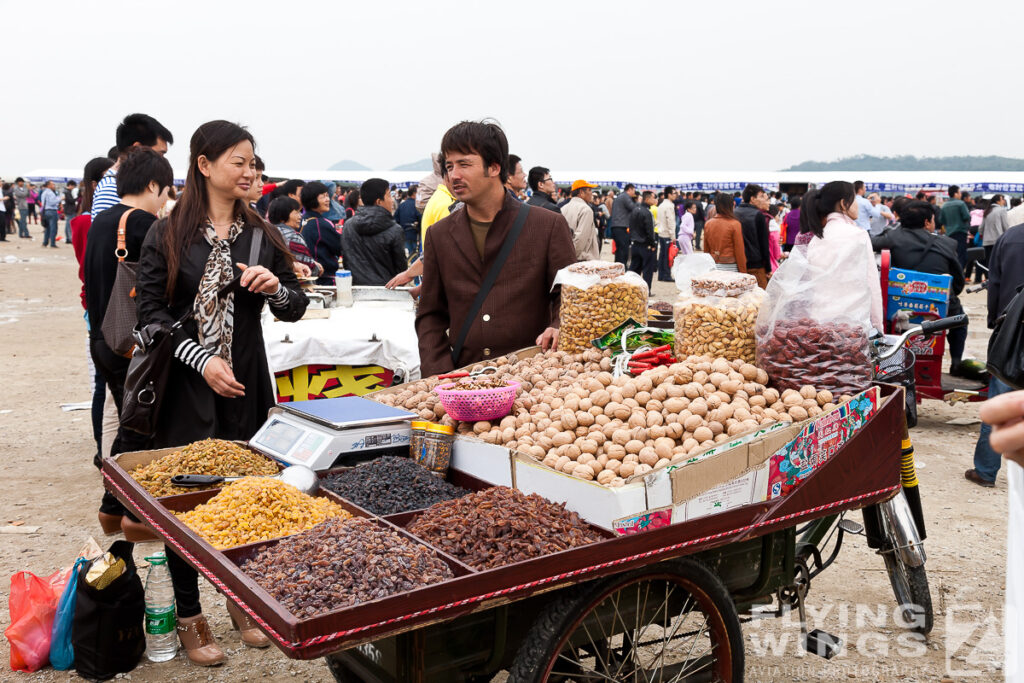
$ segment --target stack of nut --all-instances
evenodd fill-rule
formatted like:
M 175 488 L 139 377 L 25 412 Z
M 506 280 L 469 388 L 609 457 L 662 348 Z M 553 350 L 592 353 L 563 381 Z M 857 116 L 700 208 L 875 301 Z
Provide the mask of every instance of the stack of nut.
M 752 275 L 723 271 L 716 271 L 691 280 L 692 294 L 681 297 L 674 306 L 675 330 L 675 354 L 678 359 L 692 355 L 717 357 L 754 363 L 756 354 L 755 325 L 764 291 L 756 287 L 756 280 Z
M 647 299 L 648 291 L 646 284 L 638 277 L 626 276 L 623 264 L 600 261 L 585 261 L 569 266 L 558 276 L 562 280 L 561 293 L 559 350 L 571 353 L 578 353 L 590 348 L 593 340 L 606 334 L 631 318 L 640 324 L 646 324 L 648 319 Z M 586 281 L 591 280 L 597 279 L 592 284 Z

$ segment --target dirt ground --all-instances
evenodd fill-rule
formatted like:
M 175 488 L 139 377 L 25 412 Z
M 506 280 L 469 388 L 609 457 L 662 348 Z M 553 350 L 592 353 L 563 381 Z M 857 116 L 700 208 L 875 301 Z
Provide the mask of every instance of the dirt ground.
M 935 609 L 935 628 L 925 644 L 910 640 L 893 621 L 894 601 L 881 558 L 867 550 L 860 537 L 849 540 L 837 562 L 813 583 L 809 597 L 810 625 L 840 636 L 848 647 L 830 661 L 803 654 L 795 644 L 799 631 L 793 619 L 759 621 L 745 625 L 748 682 L 860 680 L 866 681 L 986 681 L 1003 680 L 1001 623 L 1005 584 L 1006 487 L 1001 476 L 995 489 L 982 489 L 964 480 L 978 433 L 977 404 L 948 405 L 929 400 L 921 406 L 919 426 L 913 431 L 928 527 L 928 572 Z M 93 535 L 104 549 L 113 540 L 103 537 L 95 515 L 102 481 L 91 460 L 95 449 L 88 410 L 64 412 L 60 405 L 90 401 L 91 391 L 76 262 L 69 246 L 43 250 L 38 239 L 0 241 L 0 337 L 4 391 L 0 399 L 0 441 L 6 454 L 0 466 L 0 526 L 39 527 L 32 534 L 0 534 L 0 627 L 8 626 L 7 577 L 22 569 L 44 576 L 71 563 L 82 544 Z M 242 646 L 215 591 L 204 584 L 203 603 L 213 630 L 230 657 L 220 668 L 201 669 L 191 665 L 183 653 L 165 664 L 144 662 L 125 679 L 163 681 L 332 680 L 321 661 L 291 661 L 274 648 L 257 652 Z M 986 339 L 984 293 L 964 298 L 972 323 L 967 354 L 983 358 Z M 33 681 L 63 681 L 77 678 L 75 674 L 47 669 L 32 676 Z M 17 678 L 7 667 L 8 646 L 5 639 L 0 646 L 0 681 Z M 674 285 L 657 282 L 654 298 L 673 300 Z M 158 548 L 151 544 L 137 547 L 137 560 Z

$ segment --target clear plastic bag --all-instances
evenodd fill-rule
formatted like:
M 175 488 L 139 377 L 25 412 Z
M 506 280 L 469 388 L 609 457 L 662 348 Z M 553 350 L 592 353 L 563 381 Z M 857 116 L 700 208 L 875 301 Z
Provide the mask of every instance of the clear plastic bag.
M 865 270 L 858 253 L 840 254 L 839 267 L 808 261 L 806 249 L 796 248 L 769 281 L 756 324 L 757 365 L 768 373 L 772 385 L 780 390 L 797 389 L 804 385 L 812 385 L 818 390 L 827 389 L 836 394 L 855 393 L 867 387 L 873 378 L 873 366 L 870 355 L 871 308 L 870 289 L 864 279 Z
M 753 364 L 756 356 L 755 326 L 765 290 L 756 288 L 736 296 L 683 296 L 674 304 L 675 336 L 675 357 L 681 359 L 693 355 L 703 355 L 730 360 L 740 359 Z
M 564 268 L 557 273 L 554 284 L 561 285 L 559 351 L 578 353 L 591 348 L 591 342 L 614 329 L 630 318 L 644 325 L 648 319 L 648 288 L 642 277 L 632 272 L 626 272 L 623 264 L 600 261 L 584 261 Z

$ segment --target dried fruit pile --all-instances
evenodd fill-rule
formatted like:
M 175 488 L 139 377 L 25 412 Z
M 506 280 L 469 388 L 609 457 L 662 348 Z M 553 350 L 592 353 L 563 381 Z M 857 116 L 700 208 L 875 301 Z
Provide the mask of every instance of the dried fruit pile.
M 322 480 L 321 485 L 331 491 L 375 514 L 385 515 L 426 508 L 436 503 L 460 497 L 470 492 L 443 480 L 409 458 L 386 456 L 331 475 Z
M 180 520 L 217 549 L 224 549 L 248 543 L 269 540 L 308 529 L 329 518 L 336 517 L 347 518 L 352 516 L 336 503 L 325 497 L 313 497 L 299 491 L 293 486 L 277 479 L 245 478 L 225 485 L 222 491 L 205 503 L 178 515 Z
M 757 329 L 757 363 L 771 376 L 773 385 L 781 389 L 795 389 L 804 384 L 809 384 L 838 393 L 854 393 L 867 389 L 873 377 L 873 365 L 869 355 L 871 343 L 861 325 L 842 323 L 824 323 L 805 318 L 801 319 L 776 321 L 773 330 Z
M 517 490 L 499 486 L 432 506 L 409 525 L 409 531 L 464 563 L 478 569 L 487 569 L 525 560 L 602 540 L 602 536 L 586 525 L 577 514 L 536 494 L 526 495 Z
M 277 465 L 270 459 L 232 442 L 218 439 L 208 439 L 193 443 L 175 452 L 162 457 L 132 471 L 131 476 L 153 496 L 158 497 L 174 495 L 219 487 L 221 484 L 198 487 L 185 487 L 175 486 L 170 483 L 171 477 L 180 474 L 196 474 L 222 476 L 246 476 L 273 475 L 279 471 Z
M 240 567 L 296 616 L 311 616 L 435 584 L 454 577 L 451 569 L 435 552 L 369 520 L 358 518 L 343 520 L 335 518 L 327 521 L 310 530 L 283 540 L 261 551 Z

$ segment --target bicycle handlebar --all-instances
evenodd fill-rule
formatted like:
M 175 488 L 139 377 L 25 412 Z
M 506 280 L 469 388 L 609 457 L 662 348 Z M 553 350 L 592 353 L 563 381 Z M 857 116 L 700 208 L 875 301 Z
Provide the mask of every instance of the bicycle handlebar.
M 923 322 L 905 331 L 895 342 L 892 346 L 884 350 L 879 349 L 881 342 L 876 341 L 877 360 L 882 361 L 892 357 L 902 348 L 911 337 L 921 335 L 932 335 L 942 331 L 967 326 L 969 317 L 965 313 L 954 316 Z

